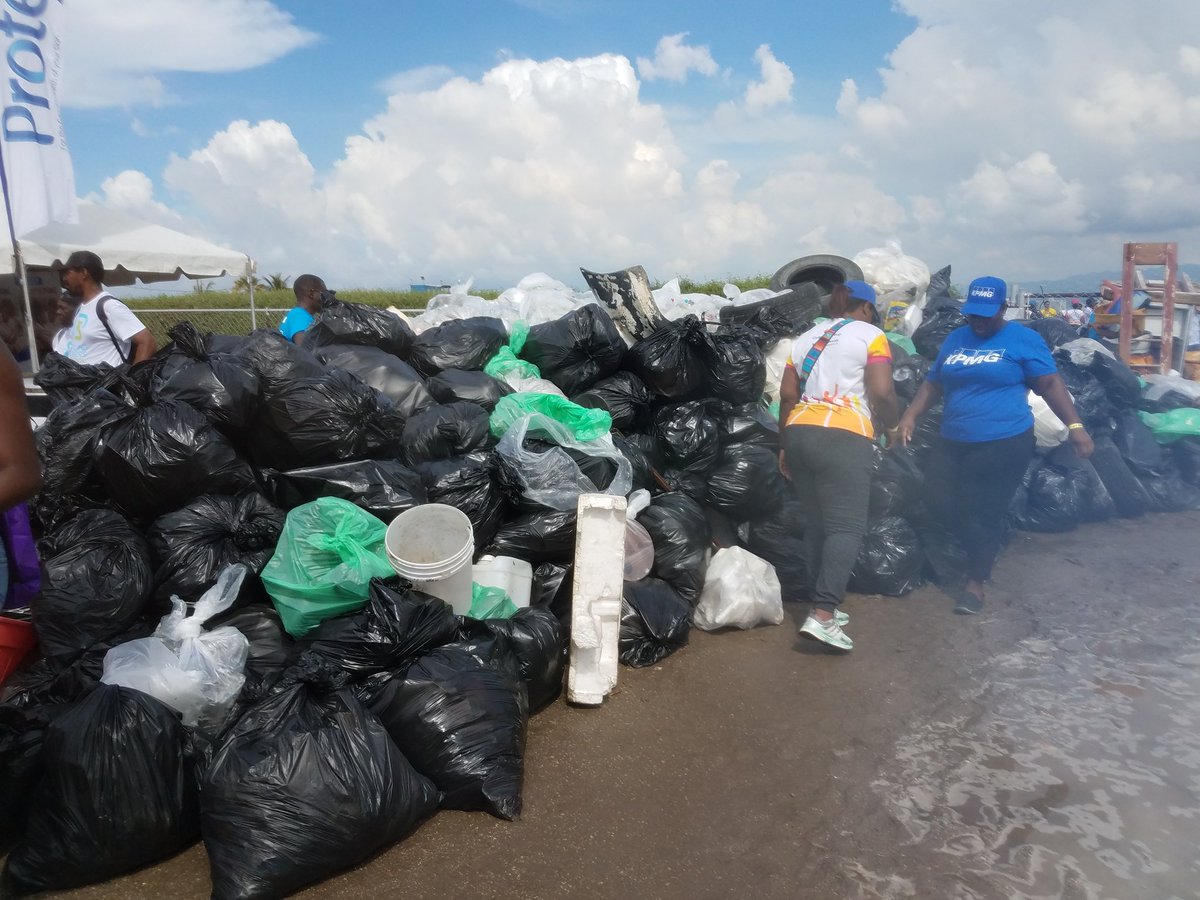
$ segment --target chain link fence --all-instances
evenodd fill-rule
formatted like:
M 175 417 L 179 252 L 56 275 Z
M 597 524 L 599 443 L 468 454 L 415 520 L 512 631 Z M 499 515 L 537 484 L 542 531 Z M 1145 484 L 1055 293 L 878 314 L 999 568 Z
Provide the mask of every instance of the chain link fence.
M 202 333 L 211 333 L 229 335 L 245 335 L 256 328 L 277 328 L 291 308 L 219 308 L 139 309 L 133 306 L 133 312 L 154 336 L 159 346 L 163 346 L 171 340 L 168 333 L 173 326 L 184 321 L 191 322 Z

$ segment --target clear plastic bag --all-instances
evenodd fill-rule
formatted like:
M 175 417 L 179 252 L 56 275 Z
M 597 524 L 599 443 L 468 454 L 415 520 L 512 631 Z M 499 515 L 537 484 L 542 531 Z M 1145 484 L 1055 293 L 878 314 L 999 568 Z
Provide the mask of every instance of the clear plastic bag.
M 780 582 L 772 565 L 740 547 L 718 549 L 712 558 L 707 571 L 699 602 L 694 611 L 694 624 L 699 628 L 710 631 L 725 627 L 748 629 L 761 624 L 780 625 L 784 619 Z
M 638 515 L 650 505 L 651 499 L 649 491 L 641 489 L 632 493 L 629 497 L 627 506 L 626 517 L 624 581 L 639 581 L 647 576 L 653 567 L 654 557 L 654 547 L 652 539 L 646 528 L 636 521 Z
M 1044 399 L 1033 391 L 1028 391 L 1027 400 L 1034 417 L 1034 433 L 1036 444 L 1039 448 L 1048 449 L 1058 446 L 1068 439 L 1069 431 L 1067 427 L 1050 408 Z
M 625 496 L 632 487 L 632 468 L 628 460 L 616 447 L 608 434 L 589 440 L 579 440 L 568 426 L 544 414 L 525 415 L 511 424 L 494 451 L 503 457 L 519 482 L 523 495 L 530 500 L 555 510 L 575 510 L 580 493 L 597 493 L 598 489 L 563 448 L 570 448 L 590 456 L 612 460 L 617 472 L 603 493 Z M 523 444 L 528 433 L 558 445 L 542 452 L 528 449 Z
M 183 724 L 213 733 L 220 730 L 245 681 L 244 670 L 250 642 L 238 629 L 228 626 L 204 632 L 203 623 L 231 607 L 249 570 L 241 563 L 224 568 L 213 586 L 201 597 L 190 617 L 183 600 L 172 596 L 172 612 L 162 619 L 153 636 L 114 646 L 105 656 L 101 681 L 142 691 L 181 713 Z

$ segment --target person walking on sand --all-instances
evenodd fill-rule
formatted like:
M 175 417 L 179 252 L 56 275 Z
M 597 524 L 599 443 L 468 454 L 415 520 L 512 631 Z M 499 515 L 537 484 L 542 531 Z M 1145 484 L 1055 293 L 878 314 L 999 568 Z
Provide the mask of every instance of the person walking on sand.
M 1090 457 L 1093 447 L 1044 339 L 1033 329 L 1004 319 L 1007 284 L 991 276 L 974 279 L 962 311 L 968 322 L 948 335 L 934 363 L 895 431 L 898 444 L 907 445 L 921 416 L 944 397 L 945 401 L 940 440 L 934 445 L 926 470 L 935 475 L 926 480 L 926 500 L 931 512 L 963 542 L 967 557 L 967 582 L 953 609 L 958 614 L 974 614 L 984 606 L 984 591 L 1001 544 L 1002 522 L 1034 452 L 1033 416 L 1026 397 L 1029 388 L 1041 395 L 1054 413 L 1067 425 L 1070 442 L 1079 458 Z
M 812 609 L 799 630 L 800 635 L 840 651 L 851 651 L 854 643 L 844 630 L 850 618 L 840 607 L 866 531 L 873 462 L 874 418 L 890 429 L 898 423 L 898 404 L 892 380 L 891 350 L 887 337 L 878 326 L 875 291 L 863 281 L 849 281 L 833 290 L 830 305 L 831 320 L 812 327 L 794 342 L 782 379 L 780 393 L 781 472 L 793 481 L 806 512 L 805 545 Z

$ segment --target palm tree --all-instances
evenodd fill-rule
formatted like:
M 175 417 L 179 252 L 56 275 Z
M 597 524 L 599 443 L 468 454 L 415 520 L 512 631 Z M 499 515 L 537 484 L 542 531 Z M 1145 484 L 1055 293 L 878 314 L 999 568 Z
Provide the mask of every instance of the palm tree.
M 232 288 L 233 293 L 248 293 L 250 289 L 252 280 L 254 289 L 260 290 L 266 287 L 266 284 L 256 276 L 252 276 L 243 274 L 237 277 L 234 282 Z
M 268 290 L 277 291 L 287 290 L 290 286 L 289 284 L 290 278 L 285 276 L 281 273 L 276 273 L 268 276 L 265 280 L 265 286 Z
M 203 294 L 213 291 L 214 285 L 212 281 L 197 280 L 193 286 L 193 292 L 197 294 Z

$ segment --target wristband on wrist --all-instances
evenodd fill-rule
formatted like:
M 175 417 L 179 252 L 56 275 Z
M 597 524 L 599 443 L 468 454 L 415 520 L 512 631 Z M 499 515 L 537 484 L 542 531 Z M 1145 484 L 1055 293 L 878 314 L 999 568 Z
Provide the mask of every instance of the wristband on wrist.
M 1079 422 L 1068 424 L 1068 431 L 1081 430 L 1085 428 L 1084 423 Z

